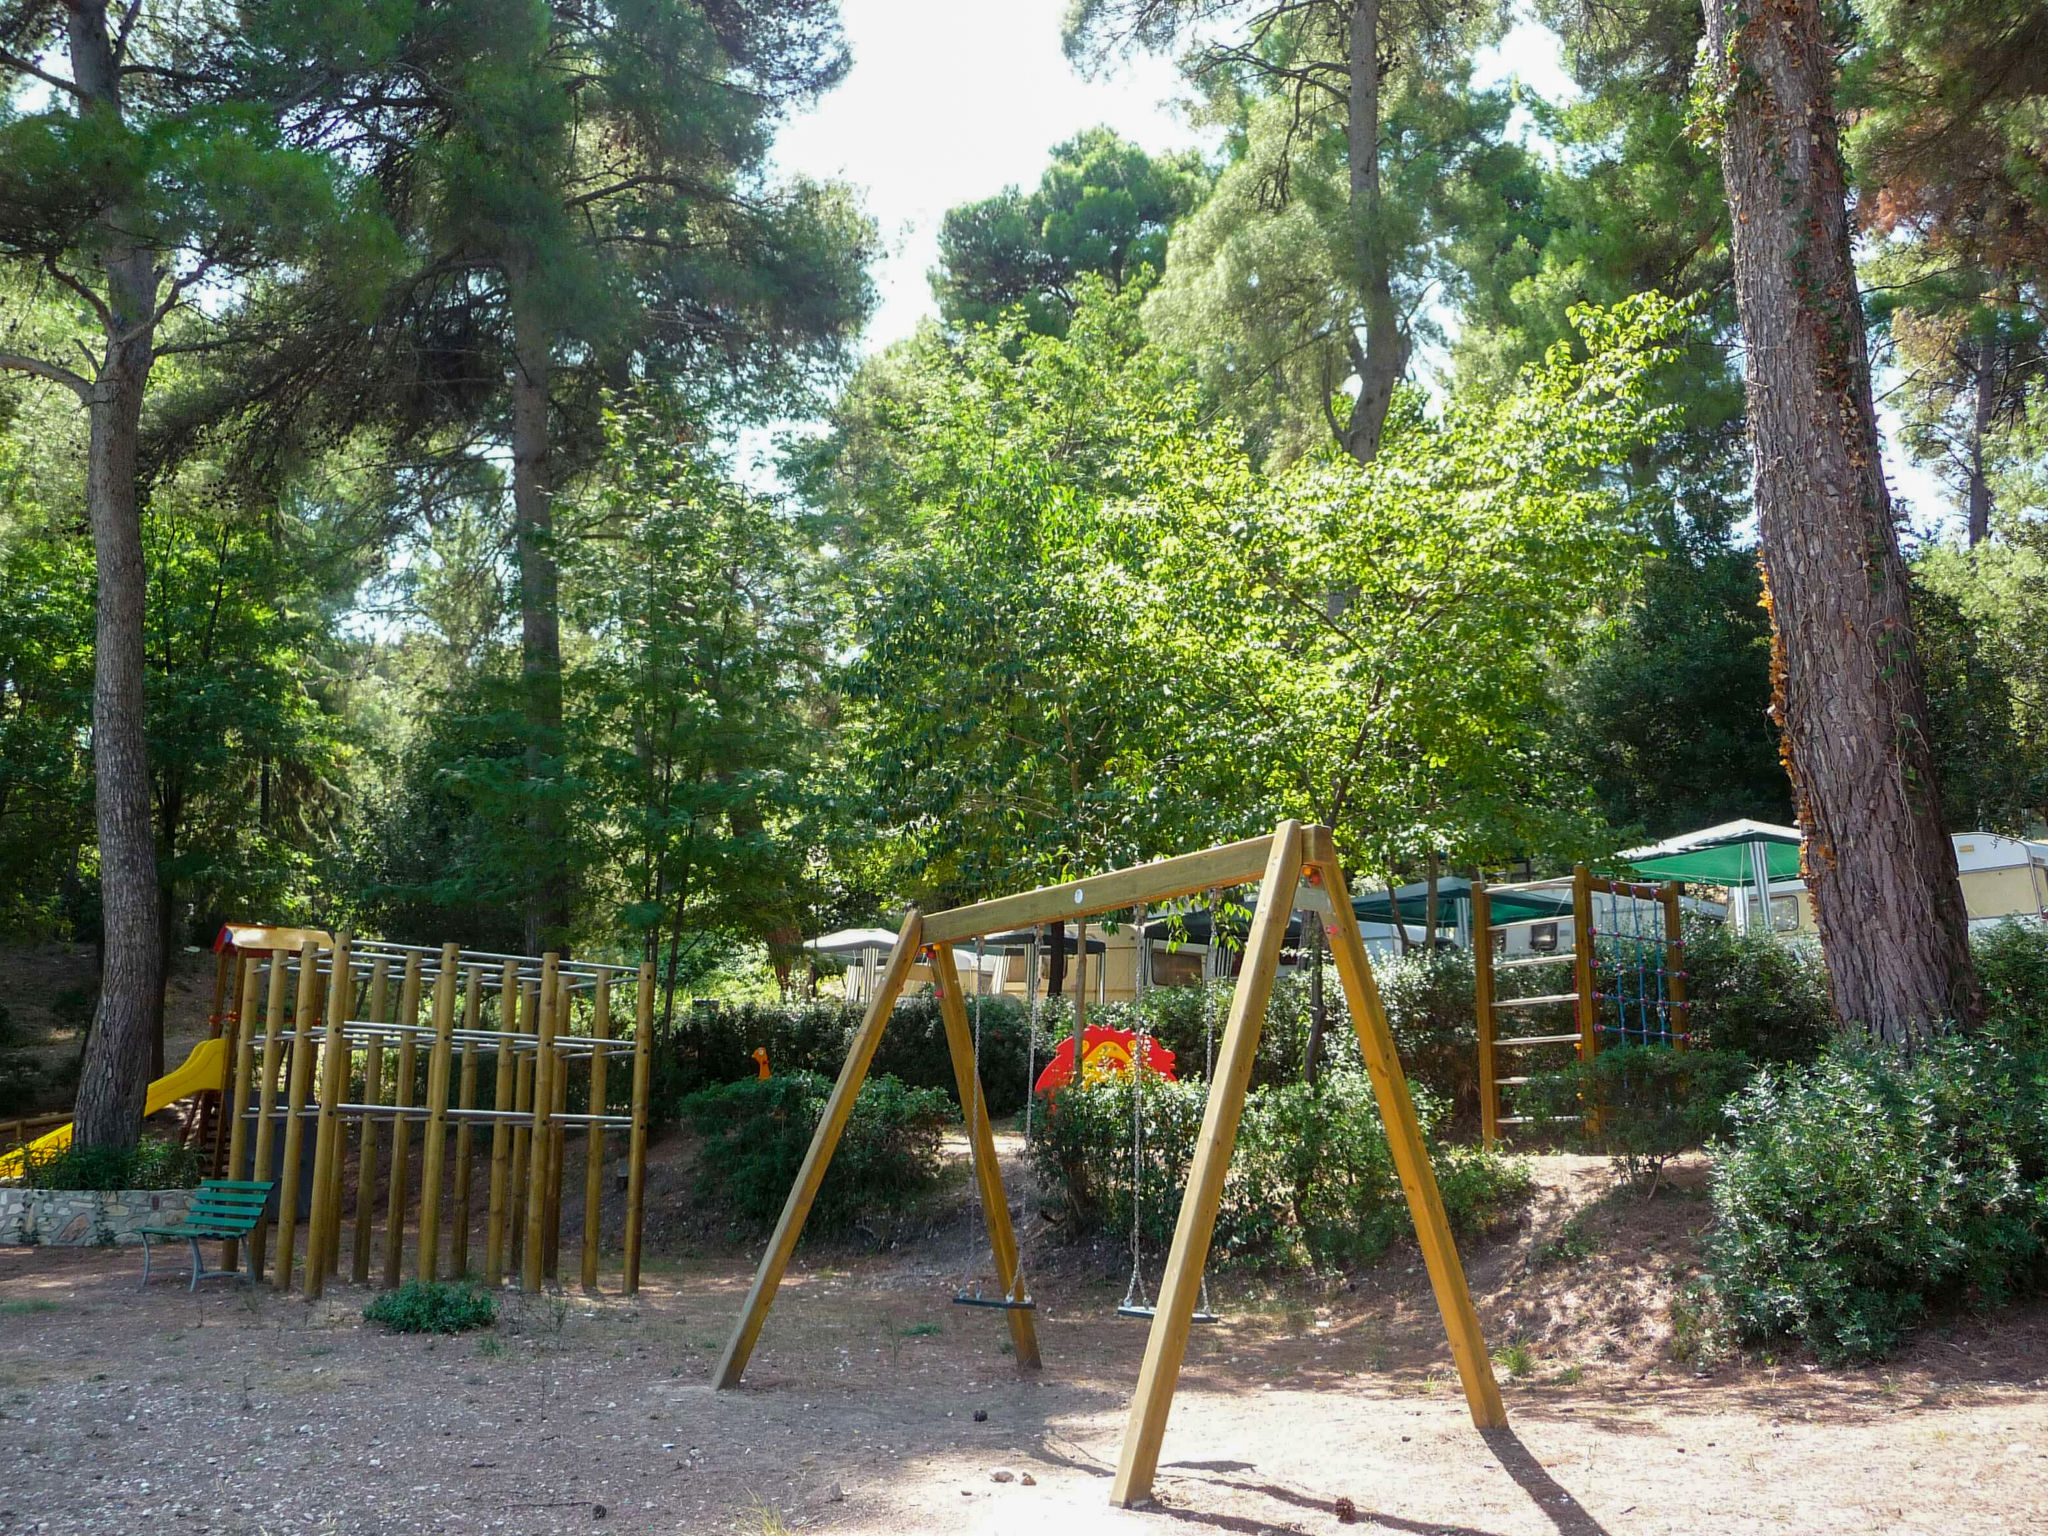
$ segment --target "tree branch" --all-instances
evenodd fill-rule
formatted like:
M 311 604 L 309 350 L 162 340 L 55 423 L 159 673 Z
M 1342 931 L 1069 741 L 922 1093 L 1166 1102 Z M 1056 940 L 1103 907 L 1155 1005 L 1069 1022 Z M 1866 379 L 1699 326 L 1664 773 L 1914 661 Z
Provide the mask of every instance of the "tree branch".
M 0 351 L 0 367 L 23 372 L 63 385 L 78 395 L 82 402 L 89 400 L 92 384 L 84 377 L 63 366 L 28 354 Z
M 86 92 L 74 82 L 44 71 L 31 61 L 7 51 L 0 50 L 0 65 L 19 71 L 80 100 L 86 99 Z

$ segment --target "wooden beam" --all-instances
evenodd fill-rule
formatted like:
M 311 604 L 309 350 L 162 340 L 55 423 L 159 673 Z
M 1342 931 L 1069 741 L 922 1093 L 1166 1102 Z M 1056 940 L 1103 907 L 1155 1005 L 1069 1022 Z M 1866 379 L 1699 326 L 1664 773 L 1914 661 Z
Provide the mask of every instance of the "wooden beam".
M 252 958 L 241 960 L 238 993 L 238 1031 L 230 1095 L 231 1120 L 225 1177 L 234 1181 L 247 1178 L 245 1158 L 248 1138 L 247 1121 L 253 1106 L 256 1004 L 260 961 Z M 221 1269 L 238 1268 L 238 1242 L 230 1238 L 222 1244 Z
M 474 1145 L 472 1121 L 465 1117 L 459 1119 L 455 1137 L 455 1163 L 451 1233 L 450 1274 L 458 1278 L 469 1273 L 469 1242 L 471 1221 Z M 473 965 L 466 970 L 463 1027 L 465 1035 L 461 1051 L 456 1107 L 464 1112 L 475 1108 L 479 1054 L 476 1037 L 481 1021 L 481 970 Z
M 397 1289 L 402 1277 L 403 1238 L 409 1197 L 410 1117 L 404 1112 L 413 1107 L 417 1060 L 417 1025 L 422 972 L 422 951 L 408 952 L 400 992 L 396 1022 L 407 1027 L 401 1035 L 396 1061 L 393 1104 L 400 1113 L 394 1114 L 382 1275 L 384 1289 Z
M 906 915 L 882 975 L 855 1036 L 732 1333 L 712 1377 L 715 1388 L 737 1386 L 842 1132 L 897 999 L 921 946 L 921 916 L 914 907 Z
M 539 1027 L 533 1081 L 526 1206 L 522 1250 L 521 1289 L 532 1294 L 541 1291 L 544 1275 L 548 1178 L 557 1064 L 554 1042 L 559 1020 L 558 954 L 550 952 L 544 956 L 539 999 Z
M 1483 882 L 1475 880 L 1471 886 L 1471 924 L 1475 978 L 1475 1010 L 1482 1140 L 1487 1147 L 1497 1146 L 1499 1110 L 1496 1055 L 1495 1051 L 1496 1023 L 1494 1005 L 1495 982 L 1489 896 Z
M 1262 1027 L 1302 865 L 1303 835 L 1300 823 L 1289 819 L 1257 844 L 1266 850 L 1260 894 L 1246 945 L 1244 966 L 1236 987 L 1195 1148 L 1111 1492 L 1112 1502 L 1127 1507 L 1150 1500 L 1162 1442 L 1199 1294 L 1202 1275 Z
M 503 965 L 499 994 L 499 1040 L 497 1046 L 494 1105 L 497 1115 L 493 1122 L 486 1228 L 485 1286 L 496 1289 L 503 1282 L 505 1271 L 505 1246 L 513 1133 L 505 1115 L 514 1108 L 519 1065 L 511 1040 L 518 1026 L 519 996 L 517 961 L 507 960 Z
M 351 1273 L 354 1284 L 368 1285 L 375 1227 L 378 1125 L 374 1115 L 363 1114 L 359 1130 L 359 1162 L 352 1237 Z M 366 1013 L 370 1022 L 389 1023 L 389 959 L 380 955 L 373 963 Z M 373 1035 L 366 1045 L 364 1104 L 377 1105 L 383 1096 L 383 1037 Z
M 604 1129 L 597 1123 L 587 1124 L 586 1134 L 580 1280 L 586 1292 L 597 1289 L 601 1226 Z M 590 1059 L 588 1111 L 595 1116 L 607 1113 L 607 1051 L 604 1043 L 610 1040 L 610 972 L 601 972 L 596 980 L 593 999 L 592 1037 L 598 1044 Z
M 284 1132 L 283 1158 L 278 1195 L 278 1233 L 273 1279 L 278 1291 L 290 1289 L 296 1233 L 299 1178 L 302 1161 L 304 1111 L 310 1091 L 315 1047 L 311 1035 L 320 997 L 316 946 L 310 938 L 300 951 Z
M 1507 1418 L 1401 1064 L 1328 829 L 1313 828 L 1309 840 L 1309 865 L 1331 896 L 1334 913 L 1333 956 L 1408 1205 L 1474 1424 L 1483 1429 L 1505 1427 Z
M 1259 837 L 1126 869 L 935 913 L 921 920 L 924 944 L 955 943 L 996 932 L 1115 911 L 1139 903 L 1158 903 L 1213 887 L 1245 884 L 1261 878 L 1272 839 Z
M 340 1219 L 335 1171 L 345 1157 L 346 1123 L 337 1110 L 346 1097 L 352 1051 L 342 1028 L 349 1015 L 352 996 L 348 933 L 338 934 L 331 956 L 330 982 L 325 1013 L 326 1026 L 322 1052 L 312 1185 L 312 1196 L 303 1293 L 307 1300 L 318 1300 L 324 1292 L 329 1244 Z
M 265 1032 L 261 1058 L 253 1178 L 261 1181 L 273 1178 L 274 1117 L 282 1041 L 289 952 L 279 948 L 271 953 L 265 1020 Z M 269 1227 L 268 1217 L 257 1225 L 251 1237 L 251 1280 L 260 1280 L 265 1264 Z M 274 1191 L 273 1200 L 281 1205 L 283 1194 Z
M 1573 880 L 1575 1017 L 1580 1036 L 1578 1051 L 1581 1061 L 1590 1062 L 1598 1051 L 1596 1006 L 1593 972 L 1595 945 L 1590 871 L 1583 864 L 1575 869 Z
M 1685 944 L 1683 936 L 1681 899 L 1683 888 L 1677 881 L 1663 885 L 1658 897 L 1663 919 L 1665 942 L 1662 951 L 1662 963 L 1667 975 L 1667 996 L 1670 1005 L 1666 1011 L 1664 1023 L 1675 1049 L 1689 1049 L 1690 1029 L 1690 1011 L 1687 999 L 1685 971 Z
M 638 1294 L 645 1188 L 648 1100 L 650 1091 L 655 969 L 652 961 L 643 963 L 638 972 L 636 996 L 627 1203 L 623 1241 L 622 1290 L 627 1297 Z
M 954 1069 L 965 1126 L 973 1147 L 973 1166 L 1001 1293 L 1005 1299 L 1017 1299 L 1018 1253 L 975 1052 L 972 1030 L 959 982 L 959 971 L 951 946 L 934 946 L 935 987 Z M 1005 1310 L 1017 1365 L 1035 1370 L 1042 1363 L 1031 1312 L 1012 1307 Z
M 429 1282 L 438 1279 L 441 1211 L 447 1149 L 447 1108 L 460 951 L 458 943 L 444 943 L 433 995 L 434 1041 L 430 1056 L 427 1092 L 428 1115 L 422 1156 L 422 1197 L 416 1267 L 418 1277 Z

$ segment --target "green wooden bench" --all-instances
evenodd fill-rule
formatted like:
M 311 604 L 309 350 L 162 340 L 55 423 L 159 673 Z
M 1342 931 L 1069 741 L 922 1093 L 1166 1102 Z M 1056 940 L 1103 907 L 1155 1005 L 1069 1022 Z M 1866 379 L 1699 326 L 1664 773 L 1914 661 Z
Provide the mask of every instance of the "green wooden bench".
M 192 1253 L 192 1278 L 187 1290 L 195 1292 L 200 1279 L 243 1275 L 241 1269 L 205 1270 L 200 1248 L 201 1240 L 246 1239 L 263 1218 L 275 1181 L 250 1181 L 209 1179 L 202 1181 L 184 1218 L 178 1224 L 139 1227 L 145 1253 L 142 1286 L 146 1289 L 151 1273 L 151 1238 L 189 1241 Z

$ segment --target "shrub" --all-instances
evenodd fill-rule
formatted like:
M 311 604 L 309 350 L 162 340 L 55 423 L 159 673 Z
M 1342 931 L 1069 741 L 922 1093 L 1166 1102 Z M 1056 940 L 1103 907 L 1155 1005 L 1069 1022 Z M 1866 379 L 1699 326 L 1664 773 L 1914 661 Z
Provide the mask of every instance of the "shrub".
M 1322 1074 L 1315 1086 L 1291 1081 L 1249 1091 L 1219 1212 L 1212 1250 L 1221 1262 L 1257 1267 L 1290 1267 L 1370 1261 L 1410 1228 L 1406 1205 L 1392 1165 L 1369 1082 L 1361 1071 L 1339 1068 Z M 1134 1090 L 1143 1120 L 1145 1156 L 1137 1178 L 1139 1225 L 1146 1247 L 1155 1254 L 1167 1244 L 1178 1216 L 1207 1090 L 1200 1081 L 1175 1083 L 1142 1073 L 1137 1089 L 1120 1073 L 1095 1083 L 1067 1086 L 1049 1095 L 1034 1123 L 1033 1156 L 1042 1180 L 1068 1212 L 1073 1233 L 1128 1233 L 1132 1223 L 1132 1119 Z M 1480 1230 L 1528 1191 L 1524 1166 L 1493 1151 L 1431 1146 L 1450 1219 L 1462 1231 Z M 1428 1134 L 1442 1121 L 1442 1102 L 1418 1090 L 1417 1107 Z
M 198 1148 L 185 1148 L 167 1140 L 145 1139 L 129 1147 L 72 1146 L 46 1153 L 31 1153 L 24 1156 L 23 1183 L 30 1188 L 76 1190 L 171 1189 L 196 1187 L 203 1176 L 204 1157 Z
M 1411 1079 L 1454 1107 L 1477 1108 L 1477 1034 L 1473 961 L 1469 950 L 1419 950 L 1380 963 L 1376 968 L 1378 984 L 1403 1064 Z M 1500 980 L 1510 982 L 1519 973 L 1505 973 Z M 1511 985 L 1502 987 L 1502 995 L 1511 995 Z
M 2039 925 L 2010 919 L 1972 935 L 1973 956 L 1987 1002 L 1987 1030 L 2015 1046 L 2039 1049 L 2048 1047 L 2048 930 Z
M 415 1280 L 376 1297 L 363 1309 L 365 1319 L 398 1333 L 453 1334 L 491 1326 L 496 1320 L 496 1304 L 491 1294 L 473 1284 Z
M 2041 1279 L 2048 1238 L 2048 1061 L 2035 1052 L 2014 1052 L 1995 1039 L 1950 1039 L 1933 1043 L 1911 1062 L 1873 1048 L 1839 1046 L 1808 1066 L 1765 1070 L 1733 1104 L 1734 1135 L 1718 1160 L 1713 1196 L 1717 1219 L 1709 1237 L 1709 1272 L 1729 1323 L 1744 1341 L 1794 1336 L 1826 1359 L 1867 1359 L 1890 1353 L 1932 1304 L 1959 1299 L 1992 1304 Z
M 1813 1061 L 1835 1034 L 1829 1008 L 1825 969 L 1816 946 L 1763 933 L 1738 934 L 1722 923 L 1693 921 L 1686 928 L 1686 966 L 1692 1044 L 1703 1049 L 1739 1052 L 1757 1063 Z
M 1554 1117 L 1572 1117 L 1564 1138 L 1591 1153 L 1609 1155 L 1622 1175 L 1645 1199 L 1655 1194 L 1671 1157 L 1701 1147 L 1727 1129 L 1726 1106 L 1755 1070 L 1748 1058 L 1732 1051 L 1678 1051 L 1662 1046 L 1624 1045 L 1603 1050 L 1591 1063 L 1577 1063 L 1565 1070 L 1535 1075 L 1535 1081 L 1510 1091 L 1517 1112 Z M 1590 1121 L 1581 1118 L 1590 1107 Z
M 819 1073 L 798 1072 L 702 1089 L 681 1101 L 681 1119 L 704 1137 L 698 1193 L 752 1222 L 772 1222 L 783 1206 L 824 1109 L 832 1083 Z M 942 1130 L 959 1117 L 949 1097 L 937 1091 L 911 1087 L 886 1074 L 870 1077 L 861 1090 L 814 1203 L 807 1229 L 843 1231 L 871 1210 L 896 1208 L 936 1183 L 940 1170 L 939 1143 Z

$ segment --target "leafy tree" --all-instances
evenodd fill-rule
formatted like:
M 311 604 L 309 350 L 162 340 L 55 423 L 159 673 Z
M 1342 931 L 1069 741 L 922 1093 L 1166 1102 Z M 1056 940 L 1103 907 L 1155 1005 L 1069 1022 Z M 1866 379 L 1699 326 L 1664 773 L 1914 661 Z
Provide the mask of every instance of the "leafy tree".
M 1373 458 L 1396 390 L 1428 329 L 1427 302 L 1460 269 L 1448 256 L 1458 230 L 1511 224 L 1516 200 L 1532 190 L 1525 156 L 1500 140 L 1509 108 L 1505 94 L 1470 91 L 1468 49 L 1483 32 L 1480 6 L 1425 0 L 1303 0 L 1238 9 L 1204 0 L 1081 0 L 1069 13 L 1069 54 L 1093 62 L 1131 48 L 1187 47 L 1183 65 L 1230 133 L 1231 159 L 1208 202 L 1176 235 L 1150 327 L 1159 340 L 1201 360 L 1205 383 L 1292 453 L 1325 431 L 1361 464 Z M 1358 380 L 1355 401 L 1341 396 L 1348 378 Z
M 1097 126 L 1055 147 L 1037 189 L 1028 195 L 1011 186 L 995 196 L 948 210 L 939 235 L 940 265 L 930 277 L 942 320 L 953 330 L 993 322 L 1011 306 L 1023 306 L 1027 328 L 1035 334 L 1064 335 L 1079 298 L 1078 278 L 1094 273 L 1115 293 L 1145 268 L 1165 269 L 1168 232 L 1206 195 L 1209 173 L 1194 153 L 1152 157 L 1108 128 Z
M 147 748 L 145 581 L 137 452 L 155 363 L 168 352 L 198 346 L 233 313 L 233 304 L 194 305 L 200 292 L 232 293 L 238 280 L 323 245 L 375 249 L 379 224 L 340 155 L 330 153 L 350 89 L 391 55 L 405 8 L 131 4 L 111 12 L 106 0 L 30 1 L 0 19 L 0 260 L 32 296 L 37 282 L 75 311 L 58 321 L 14 306 L 0 365 L 72 391 L 91 423 L 84 498 L 97 558 L 92 731 L 105 947 L 101 998 L 79 1089 L 77 1123 L 81 1145 L 131 1143 L 139 1130 L 148 1049 L 165 979 Z

